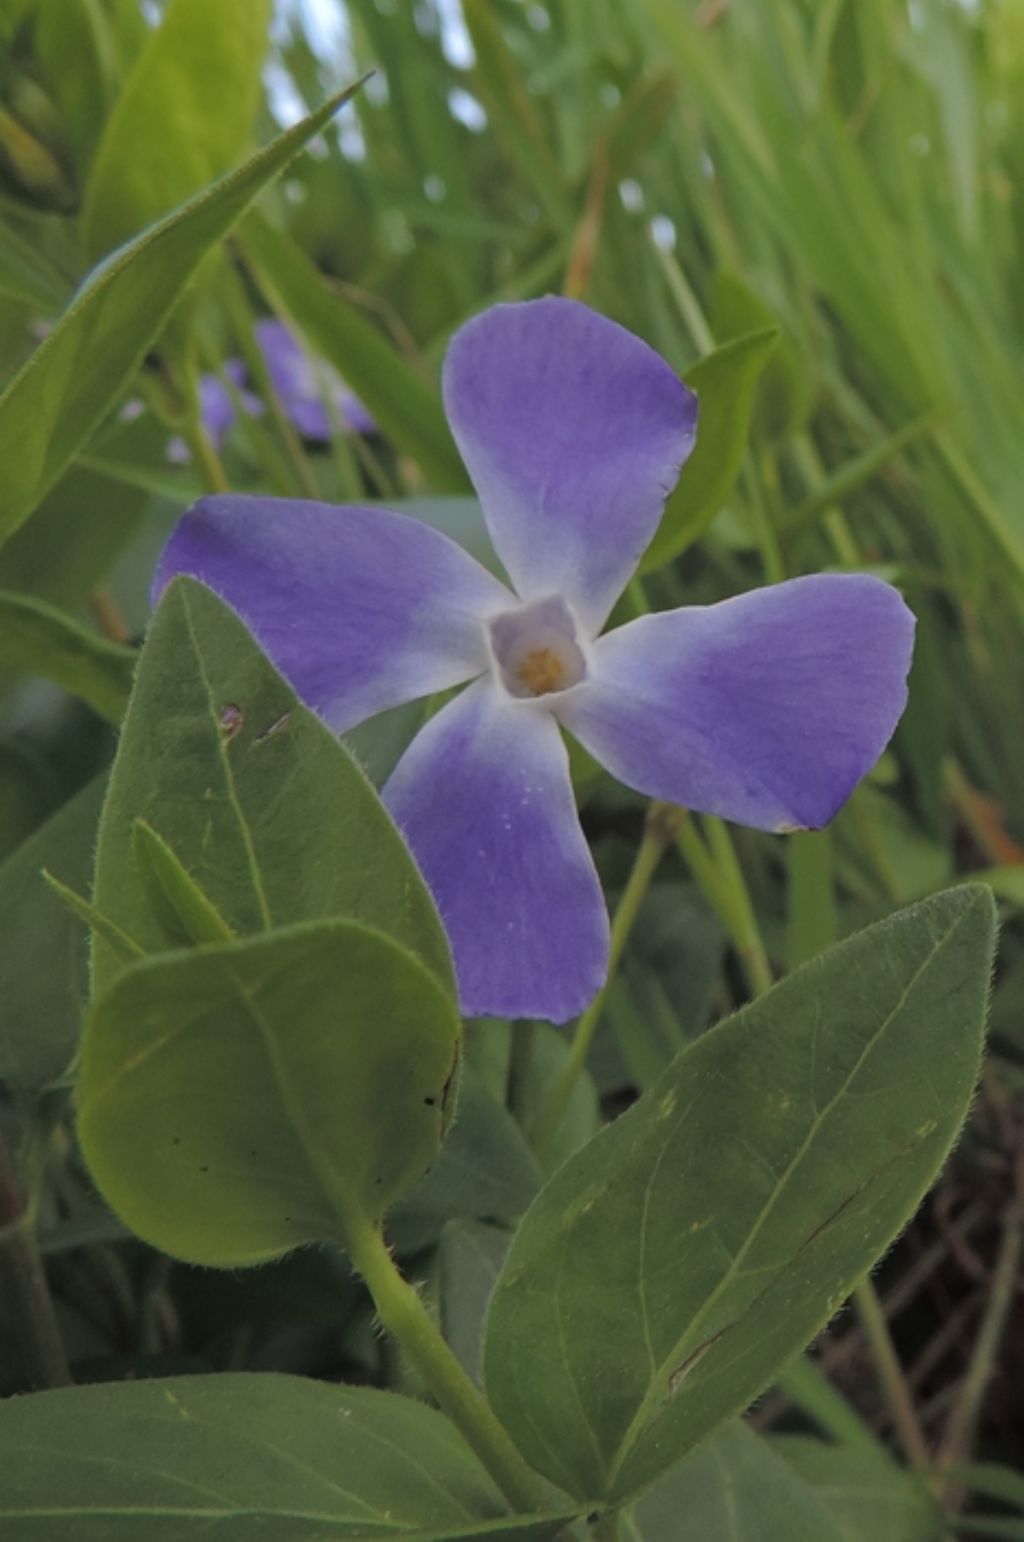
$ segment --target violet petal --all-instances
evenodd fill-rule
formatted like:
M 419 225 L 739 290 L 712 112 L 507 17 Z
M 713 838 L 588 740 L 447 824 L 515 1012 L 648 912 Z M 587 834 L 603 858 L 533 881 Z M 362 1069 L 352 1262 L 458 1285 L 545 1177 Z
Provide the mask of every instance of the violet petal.
M 264 357 L 271 383 L 285 410 L 302 436 L 313 441 L 329 442 L 335 430 L 325 399 L 325 393 L 330 399 L 341 422 L 356 432 L 371 432 L 375 426 L 372 419 L 331 365 L 317 364 L 286 325 L 274 318 L 264 318 L 256 323 L 255 331 L 258 345 Z
M 614 776 L 645 794 L 762 829 L 817 828 L 827 823 L 881 754 L 904 708 L 915 620 L 895 588 L 868 575 L 817 575 L 791 580 L 707 607 L 685 608 L 644 617 L 608 634 L 592 646 L 590 676 L 557 707 L 560 720 Z
M 382 510 L 242 495 L 217 495 L 199 500 L 176 527 L 159 563 L 154 588 L 156 596 L 177 573 L 202 580 L 236 610 L 299 695 L 339 733 L 385 709 L 464 682 L 488 668 L 485 618 L 515 603 L 506 588 L 446 536 L 413 518 Z
M 608 960 L 608 919 L 598 879 L 576 812 L 565 747 L 553 716 L 531 703 L 511 701 L 489 676 L 475 683 L 431 719 L 409 747 L 384 788 L 384 799 L 409 843 L 435 899 L 451 943 L 463 1010 L 468 1015 L 545 1018 L 561 1023 L 584 1009 L 604 981 Z
M 576 301 L 550 298 L 494 307 L 463 326 L 452 339 L 444 365 L 443 388 L 449 423 L 481 500 L 493 542 L 515 587 L 525 600 L 562 594 L 591 636 L 600 628 L 655 532 L 667 497 L 695 440 L 696 401 L 668 364 L 639 338 Z

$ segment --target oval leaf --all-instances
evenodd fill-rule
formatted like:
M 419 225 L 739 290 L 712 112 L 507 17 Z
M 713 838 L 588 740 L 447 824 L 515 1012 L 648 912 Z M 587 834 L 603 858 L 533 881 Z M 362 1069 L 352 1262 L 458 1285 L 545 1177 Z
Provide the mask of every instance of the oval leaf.
M 411 1542 L 441 1542 L 445 1539 L 543 1539 L 555 1535 L 565 1517 L 514 1518 L 454 1428 L 441 1414 L 408 1398 L 371 1389 L 329 1386 L 292 1376 L 241 1373 L 82 1387 L 0 1402 L 0 1440 L 6 1456 L 0 1476 L 0 1530 L 21 1542 L 109 1542 L 112 1536 L 172 1542 L 187 1536 L 214 1535 L 222 1542 L 325 1542 L 335 1538 L 399 1537 Z
M 965 1114 L 978 1071 L 994 926 L 992 896 L 981 886 L 965 886 L 930 899 L 871 928 L 811 962 L 681 1054 L 639 1103 L 572 1158 L 535 1201 L 520 1228 L 490 1309 L 485 1352 L 486 1384 L 494 1406 L 529 1461 L 568 1490 L 585 1498 L 623 1500 L 644 1489 L 715 1427 L 747 1405 L 834 1311 L 912 1213 L 945 1157 Z
M 171 584 L 154 618 L 142 655 L 114 766 L 100 831 L 94 896 L 97 907 L 149 952 L 180 944 L 181 934 L 168 931 L 164 907 L 154 903 L 151 876 L 133 832 L 137 819 L 151 826 L 234 933 L 247 934 L 294 922 L 341 916 L 357 919 L 391 934 L 416 953 L 454 995 L 447 942 L 426 888 L 403 841 L 369 782 L 340 743 L 276 673 L 238 617 L 205 587 L 186 578 Z M 94 988 L 99 994 L 119 967 L 117 958 L 99 941 L 94 950 Z
M 350 1221 L 378 1220 L 390 1204 L 414 1187 L 438 1156 L 444 1135 L 446 1094 L 458 1048 L 459 1022 L 452 1003 L 418 960 L 383 935 L 355 923 L 338 921 L 287 928 L 269 935 L 128 964 L 86 1018 L 81 1057 L 79 1132 L 82 1148 L 99 1187 L 112 1208 L 145 1240 L 186 1261 L 231 1267 L 267 1259 L 308 1241 L 347 1238 Z

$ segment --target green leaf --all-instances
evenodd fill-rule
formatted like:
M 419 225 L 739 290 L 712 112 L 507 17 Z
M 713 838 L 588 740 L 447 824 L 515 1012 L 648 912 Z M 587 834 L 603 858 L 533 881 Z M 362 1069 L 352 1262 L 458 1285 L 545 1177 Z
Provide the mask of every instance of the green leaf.
M 6 221 L 0 224 L 0 294 L 46 315 L 60 308 L 66 298 L 68 286 L 60 274 L 53 269 L 35 242 L 26 239 Z
M 91 932 L 103 939 L 123 962 L 132 962 L 146 956 L 143 950 L 132 938 L 101 912 L 87 899 L 44 867 L 41 876 L 52 892 Z
M 61 319 L 0 397 L 0 462 L 5 470 L 0 500 L 0 542 L 25 520 L 121 396 L 203 260 L 271 179 L 283 169 L 359 87 L 351 86 L 275 140 L 247 162 L 131 241 L 94 269 Z
M 96 906 L 151 952 L 167 947 L 166 914 L 152 902 L 149 871 L 140 864 L 132 829 L 139 818 L 151 826 L 233 932 L 245 935 L 289 922 L 345 916 L 386 931 L 415 952 L 453 995 L 447 943 L 431 899 L 401 838 L 368 781 L 336 738 L 276 673 L 236 615 L 201 584 L 181 578 L 170 586 L 159 606 L 143 651 L 111 778 L 100 834 L 94 899 Z M 103 943 L 94 951 L 94 986 L 99 993 L 120 965 Z
M 94 471 L 79 462 L 66 471 L 27 520 L 0 547 L 0 589 L 21 593 L 63 608 L 78 611 L 94 589 L 104 583 L 112 567 L 137 536 L 147 513 L 146 489 L 124 486 L 103 471 Z M 117 430 L 113 439 L 117 446 L 130 445 L 135 454 L 150 461 L 163 458 L 166 433 L 150 414 Z
M 481 1356 L 485 1316 L 491 1295 L 504 1263 L 511 1241 L 511 1234 L 502 1228 L 475 1220 L 456 1219 L 450 1222 L 442 1232 L 438 1248 L 438 1287 L 441 1323 L 445 1339 L 467 1372 L 479 1383 L 482 1378 Z
M 770 442 L 781 443 L 791 438 L 806 426 L 812 404 L 812 385 L 809 376 L 810 359 L 796 347 L 788 331 L 780 325 L 780 318 L 745 281 L 739 274 L 728 269 L 719 269 L 712 280 L 711 320 L 714 337 L 719 344 L 768 328 L 780 328 L 777 344 L 765 366 L 758 386 L 754 411 L 755 431 L 761 430 Z
M 876 786 L 863 784 L 840 814 L 832 828 L 838 851 L 845 855 L 846 861 L 865 870 L 876 884 L 878 874 L 884 875 L 885 888 L 895 901 L 906 903 L 947 885 L 955 874 L 952 850 L 931 837 L 908 812 L 904 805 Z
M 859 1445 L 870 1450 L 877 1449 L 877 1441 L 869 1426 L 844 1396 L 833 1385 L 815 1360 L 805 1354 L 794 1360 L 777 1379 L 777 1387 L 803 1414 L 829 1438 L 843 1445 Z
M 134 852 L 138 866 L 149 883 L 152 909 L 164 912 L 172 946 L 230 941 L 234 935 L 203 891 L 188 874 L 170 847 L 156 831 L 142 819 L 135 819 L 132 832 Z
M 912 1213 L 938 1170 L 963 1120 L 977 1075 L 994 928 L 992 896 L 982 887 L 965 885 L 889 918 L 811 962 L 683 1053 L 638 1104 L 574 1156 L 542 1191 L 520 1227 L 491 1307 L 485 1352 L 486 1384 L 496 1411 L 533 1465 L 581 1498 L 623 1500 L 642 1490 L 717 1426 L 743 1408 L 821 1327 Z
M 686 382 L 699 396 L 699 411 L 696 447 L 684 467 L 678 485 L 668 500 L 662 520 L 642 564 L 642 572 L 654 571 L 676 557 L 704 532 L 728 496 L 738 477 L 745 454 L 757 383 L 777 343 L 778 329 L 765 329 L 728 341 L 700 360 L 685 376 Z
M 36 53 L 41 71 L 63 116 L 67 146 L 80 181 L 82 181 L 101 135 L 107 111 L 114 96 L 116 74 L 113 38 L 100 0 L 37 0 L 34 17 Z
M 83 1007 L 87 997 L 87 934 L 82 924 L 46 886 L 41 869 L 50 868 L 72 887 L 86 888 L 88 884 L 105 780 L 102 776 L 91 783 L 48 820 L 0 865 L 0 1081 L 16 1094 L 35 1096 L 66 1072 L 77 1046 Z
M 86 190 L 82 221 L 84 247 L 93 261 L 196 193 L 235 164 L 244 151 L 261 90 L 261 71 L 271 14 L 270 0 L 220 0 L 212 7 L 207 0 L 170 0 L 159 26 L 153 29 L 120 94 L 97 149 Z
M 463 0 L 463 11 L 476 60 L 472 79 L 494 124 L 495 134 L 507 152 L 509 162 L 520 170 L 528 187 L 537 194 L 556 230 L 575 223 L 576 214 L 566 192 L 559 165 L 552 152 L 549 137 L 538 116 L 531 95 L 522 78 L 521 66 L 510 48 L 498 16 L 487 0 Z
M 461 1071 L 457 1110 L 440 1159 L 417 1189 L 399 1206 L 389 1220 L 389 1237 L 400 1253 L 411 1254 L 435 1243 L 447 1221 L 460 1217 L 514 1223 L 530 1205 L 541 1183 L 541 1171 L 515 1118 L 487 1089 L 467 1065 Z
M 313 351 L 334 366 L 396 446 L 416 460 L 435 487 L 443 491 L 465 491 L 469 481 L 450 434 L 437 391 L 397 351 L 359 309 L 329 285 L 323 275 L 290 236 L 258 214 L 247 219 L 242 233 L 244 250 L 263 287 L 278 308 L 288 315 Z
M 911 444 L 935 432 L 941 421 L 942 414 L 932 411 L 913 419 L 837 469 L 787 517 L 782 526 L 782 533 L 788 538 L 813 526 L 826 511 L 841 504 L 859 490 Z
M 569 1053 L 569 1042 L 565 1033 L 545 1022 L 535 1021 L 517 1033 L 513 1054 L 511 1106 L 523 1129 L 530 1135 L 547 1104 L 551 1089 L 564 1069 Z M 575 1079 L 571 1095 L 556 1132 L 543 1155 L 542 1165 L 546 1173 L 552 1172 L 590 1139 L 599 1127 L 600 1117 L 597 1091 L 589 1073 L 584 1069 Z
M 686 1529 L 702 1542 L 797 1542 L 844 1542 L 825 1502 L 808 1483 L 804 1483 L 768 1444 L 739 1422 L 728 1427 L 690 1456 L 683 1465 L 636 1505 L 631 1521 L 639 1542 L 677 1542 L 681 1515 L 686 1517 Z M 897 1542 L 883 1532 L 886 1542 Z
M 817 1491 L 833 1518 L 842 1542 L 937 1542 L 945 1542 L 949 1530 L 940 1505 L 918 1477 L 901 1469 L 880 1446 L 874 1451 L 830 1444 L 807 1437 L 785 1436 L 772 1439 L 773 1450 L 809 1485 Z
M 409 515 L 441 531 L 471 554 L 474 558 L 503 581 L 507 583 L 507 576 L 494 550 L 479 501 L 476 497 L 424 497 L 420 498 L 391 500 L 386 503 L 387 508 Z
M 122 718 L 129 695 L 136 656 L 135 650 L 109 642 L 41 601 L 0 591 L 0 671 L 37 675 L 51 680 L 88 703 L 97 713 L 115 723 Z
M 944 1482 L 951 1484 L 961 1484 L 971 1492 L 1024 1511 L 1024 1473 L 1003 1464 L 992 1462 L 975 1462 L 974 1463 L 943 1465 L 941 1471 Z
M 658 68 L 635 80 L 611 115 L 598 149 L 606 158 L 605 172 L 610 185 L 615 186 L 625 178 L 634 174 L 638 164 L 649 151 L 671 118 L 680 93 L 682 83 L 676 71 Z
M 612 980 L 589 1065 L 602 1092 L 618 1091 L 629 1085 L 645 1091 L 663 1072 L 671 1059 L 711 1023 L 724 960 L 725 940 L 721 925 L 694 884 L 674 880 L 653 884 L 642 904 L 629 949 Z
M 390 939 L 356 922 L 332 921 L 284 928 L 270 935 L 145 959 L 125 967 L 90 1011 L 82 1037 L 78 1132 L 84 1154 L 105 1200 L 145 1240 L 186 1261 L 229 1267 L 262 1261 L 306 1242 L 347 1239 L 353 1227 L 374 1220 L 421 1179 L 440 1153 L 446 1121 L 446 1094 L 457 1050 L 459 1025 L 453 1004 L 418 960 Z
M 401 1537 L 416 1542 L 485 1538 L 492 1542 L 550 1538 L 565 1518 L 509 1517 L 502 1499 L 450 1423 L 439 1413 L 410 1399 L 372 1389 L 335 1387 L 285 1375 L 228 1374 L 81 1387 L 0 1402 L 0 1441 L 6 1454 L 0 1481 L 0 1528 L 22 1542 L 109 1542 L 113 1536 L 166 1542 L 215 1533 L 219 1542 L 323 1542 L 335 1538 Z

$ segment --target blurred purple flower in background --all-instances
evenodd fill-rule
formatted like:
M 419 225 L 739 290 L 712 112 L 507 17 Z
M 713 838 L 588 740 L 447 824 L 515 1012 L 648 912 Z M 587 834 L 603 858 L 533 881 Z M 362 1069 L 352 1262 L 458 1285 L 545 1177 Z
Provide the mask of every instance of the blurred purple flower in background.
M 175 529 L 158 569 L 156 591 L 181 572 L 205 582 L 237 610 L 301 696 L 341 733 L 388 707 L 472 681 L 415 736 L 384 788 L 384 798 L 419 862 L 448 930 L 465 1013 L 566 1020 L 584 1008 L 607 977 L 608 921 L 601 888 L 577 815 L 561 725 L 616 777 L 644 794 L 769 830 L 822 826 L 879 757 L 905 705 L 914 620 L 896 590 L 872 576 L 847 574 L 798 578 L 712 605 L 648 615 L 598 636 L 660 521 L 665 499 L 694 443 L 697 401 L 663 360 L 638 338 L 575 301 L 547 299 L 493 308 L 464 326 L 451 341 L 443 379 L 446 412 L 512 587 L 506 587 L 441 533 L 411 518 L 375 509 L 227 495 L 202 499 Z
M 312 359 L 284 323 L 272 318 L 264 318 L 256 324 L 256 337 L 265 361 L 273 388 L 300 434 L 309 440 L 328 441 L 335 431 L 335 419 L 354 432 L 371 433 L 375 427 L 373 419 L 331 365 Z
M 236 418 L 235 405 L 228 387 L 219 375 L 210 373 L 202 376 L 199 382 L 200 412 L 204 430 L 215 447 L 219 448 Z M 231 359 L 224 364 L 224 373 L 239 391 L 241 404 L 247 414 L 257 416 L 265 409 L 260 399 L 244 389 L 246 380 L 246 370 L 241 360 Z M 176 436 L 168 443 L 167 458 L 177 464 L 187 463 L 191 457 L 184 439 Z
M 376 427 L 372 418 L 332 366 L 313 359 L 285 324 L 273 318 L 263 318 L 256 323 L 255 334 L 271 383 L 286 415 L 305 439 L 328 443 L 338 427 L 357 433 L 372 433 Z M 205 432 L 215 447 L 220 448 L 237 415 L 230 391 L 219 374 L 204 374 L 199 381 L 201 418 Z M 244 388 L 249 380 L 243 361 L 233 357 L 224 364 L 224 373 L 239 391 L 241 406 L 247 415 L 258 416 L 266 410 L 260 398 Z M 167 457 L 177 464 L 190 460 L 188 448 L 179 436 L 169 442 Z

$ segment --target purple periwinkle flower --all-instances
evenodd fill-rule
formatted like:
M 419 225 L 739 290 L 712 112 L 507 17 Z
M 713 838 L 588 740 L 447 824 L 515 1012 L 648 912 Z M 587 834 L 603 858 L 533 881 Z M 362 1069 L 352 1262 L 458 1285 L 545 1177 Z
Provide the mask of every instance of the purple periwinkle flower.
M 255 324 L 256 340 L 264 359 L 271 384 L 286 414 L 304 438 L 326 443 L 334 436 L 336 423 L 355 433 L 373 433 L 375 428 L 374 420 L 331 365 L 315 361 L 285 324 L 273 318 L 263 318 Z M 199 381 L 200 411 L 203 429 L 215 447 L 219 448 L 236 420 L 235 402 L 223 379 L 216 373 L 204 374 Z M 265 410 L 261 399 L 245 388 L 248 376 L 243 361 L 233 357 L 224 364 L 224 374 L 239 391 L 241 407 L 247 416 L 260 416 Z M 176 463 L 188 462 L 190 455 L 184 440 L 175 436 L 168 445 L 168 459 Z
M 714 604 L 651 614 L 598 635 L 657 527 L 667 495 L 694 443 L 698 404 L 670 367 L 641 340 L 576 301 L 545 299 L 493 308 L 462 327 L 450 345 L 442 379 L 447 414 L 511 585 L 507 587 L 440 532 L 409 517 L 375 509 L 231 495 L 204 498 L 181 520 L 159 564 L 157 591 L 179 572 L 203 580 L 237 610 L 301 696 L 341 733 L 386 708 L 472 681 L 414 737 L 382 793 L 415 855 L 449 933 L 465 1013 L 565 1020 L 585 1008 L 607 976 L 609 928 L 601 887 L 577 817 L 562 726 L 616 777 L 643 794 L 772 831 L 825 825 L 880 755 L 904 707 L 914 621 L 895 588 L 866 574 L 802 577 Z
M 335 434 L 335 420 L 357 433 L 372 433 L 375 427 L 373 419 L 332 366 L 315 361 L 285 324 L 273 318 L 264 318 L 256 323 L 256 338 L 265 361 L 272 385 L 294 425 L 306 439 L 328 442 Z
M 236 419 L 235 403 L 225 382 L 218 374 L 211 373 L 202 375 L 199 381 L 199 409 L 204 431 L 214 446 L 219 448 Z M 263 405 L 259 398 L 245 390 L 246 374 L 244 365 L 240 359 L 229 359 L 224 365 L 224 374 L 239 391 L 241 404 L 248 415 L 259 415 L 263 410 Z M 176 435 L 168 443 L 167 458 L 178 465 L 190 460 L 190 453 L 184 440 Z

